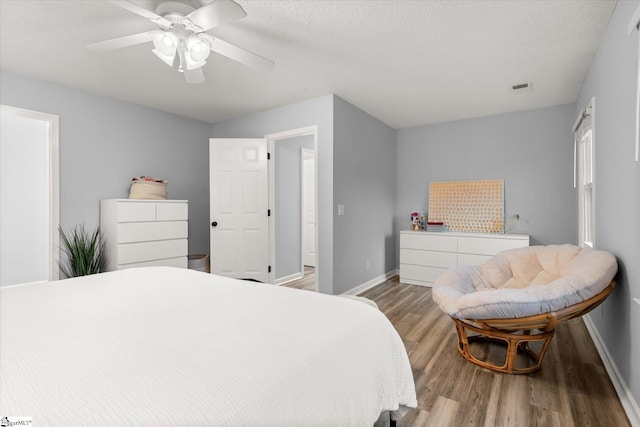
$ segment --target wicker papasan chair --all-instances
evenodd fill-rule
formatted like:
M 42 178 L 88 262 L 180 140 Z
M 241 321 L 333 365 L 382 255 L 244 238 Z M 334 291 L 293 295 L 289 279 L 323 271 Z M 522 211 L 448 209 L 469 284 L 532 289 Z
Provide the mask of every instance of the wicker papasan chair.
M 601 303 L 613 289 L 615 284 L 612 280 L 617 271 L 616 258 L 608 252 L 568 245 L 551 245 L 521 248 L 503 251 L 480 266 L 461 266 L 448 270 L 437 279 L 433 288 L 433 299 L 443 311 L 451 317 L 455 323 L 459 341 L 458 350 L 466 359 L 478 365 L 495 371 L 512 374 L 524 374 L 538 370 L 554 335 L 554 329 L 558 323 L 587 313 Z M 507 345 L 503 364 L 493 363 L 485 357 L 484 361 L 472 354 L 470 344 L 479 341 L 500 342 Z M 515 365 L 519 353 L 531 359 L 523 368 Z

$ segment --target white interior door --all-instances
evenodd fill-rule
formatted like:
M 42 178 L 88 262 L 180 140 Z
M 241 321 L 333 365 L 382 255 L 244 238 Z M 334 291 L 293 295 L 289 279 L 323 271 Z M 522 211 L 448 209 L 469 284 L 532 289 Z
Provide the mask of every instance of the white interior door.
M 267 139 L 210 139 L 210 215 L 211 273 L 242 279 L 252 279 L 264 282 L 268 282 L 268 214 Z
M 57 279 L 58 207 L 57 125 L 59 117 L 48 114 L 5 106 L 0 107 L 0 286 L 47 281 Z
M 315 188 L 315 154 L 313 150 L 305 148 L 301 148 L 302 152 L 302 226 L 302 245 L 303 251 L 302 256 L 304 265 L 307 266 L 315 267 L 316 263 L 315 245 L 315 238 L 316 234 L 315 230 L 316 224 L 315 214 L 316 210 L 315 205 L 316 201 Z

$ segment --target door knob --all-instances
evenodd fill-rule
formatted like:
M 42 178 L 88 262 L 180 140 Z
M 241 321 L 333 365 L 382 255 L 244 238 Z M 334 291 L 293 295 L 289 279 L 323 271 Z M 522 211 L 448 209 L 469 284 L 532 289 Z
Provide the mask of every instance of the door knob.
M 219 224 L 215 221 L 213 221 L 211 224 L 212 227 L 215 227 Z

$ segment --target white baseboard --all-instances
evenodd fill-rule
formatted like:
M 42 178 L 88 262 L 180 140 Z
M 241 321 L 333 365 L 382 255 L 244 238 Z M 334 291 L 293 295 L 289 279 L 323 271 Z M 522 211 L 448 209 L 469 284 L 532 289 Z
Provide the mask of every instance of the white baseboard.
M 634 397 L 620 373 L 616 365 L 603 340 L 588 314 L 583 317 L 585 325 L 591 337 L 602 360 L 606 370 L 612 382 L 620 400 L 630 422 L 633 427 L 640 427 L 640 408 Z
M 432 288 L 434 283 L 417 280 L 409 279 L 401 277 L 400 279 L 400 283 L 403 284 L 415 285 L 420 286 Z
M 376 286 L 394 276 L 398 274 L 398 270 L 394 269 L 384 274 L 374 278 L 345 292 L 342 293 L 342 295 L 357 295 L 367 290 Z
M 281 285 L 297 280 L 301 279 L 304 277 L 304 273 L 300 272 L 298 272 L 281 278 L 275 279 L 273 283 L 275 285 Z

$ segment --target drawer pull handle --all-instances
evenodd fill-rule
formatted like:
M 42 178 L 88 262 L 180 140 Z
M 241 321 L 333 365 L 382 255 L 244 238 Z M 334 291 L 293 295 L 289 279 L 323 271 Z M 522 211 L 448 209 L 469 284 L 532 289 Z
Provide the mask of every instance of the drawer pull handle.
M 213 221 L 211 224 L 212 227 L 215 227 L 219 224 L 215 221 Z

